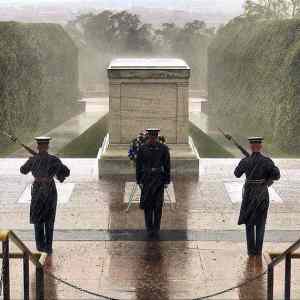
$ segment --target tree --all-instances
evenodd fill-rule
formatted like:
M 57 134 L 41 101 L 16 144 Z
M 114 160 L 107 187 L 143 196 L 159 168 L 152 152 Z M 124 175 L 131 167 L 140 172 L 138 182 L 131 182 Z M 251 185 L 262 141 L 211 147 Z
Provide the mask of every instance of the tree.
M 108 10 L 95 14 L 87 14 L 81 15 L 74 20 L 69 22 L 65 28 L 76 44 L 79 49 L 80 84 L 83 86 L 89 85 L 93 85 L 97 82 L 103 82 L 106 77 L 105 69 L 113 57 L 134 55 L 138 56 L 145 55 L 152 55 L 155 48 L 153 45 L 155 40 L 153 30 L 151 24 L 143 24 L 137 15 L 129 13 L 125 11 L 114 13 Z
M 96 15 L 90 14 L 78 17 L 75 21 L 69 22 L 66 28 L 72 37 L 78 40 L 78 38 L 85 41 L 89 46 L 99 50 L 99 51 L 107 53 L 113 53 L 117 54 L 121 53 L 125 54 L 131 51 L 146 51 L 151 52 L 152 50 L 151 41 L 153 32 L 151 24 L 143 24 L 137 15 L 126 12 L 128 11 L 123 11 L 116 13 L 106 10 Z
M 97 81 L 105 81 L 106 75 L 104 71 L 112 58 L 120 56 L 168 56 L 179 57 L 186 60 L 192 67 L 193 71 L 193 81 L 202 86 L 206 85 L 206 62 L 208 45 L 214 34 L 215 28 L 208 28 L 204 21 L 196 20 L 186 23 L 182 28 L 173 23 L 163 23 L 160 28 L 156 29 L 150 24 L 144 24 L 137 15 L 124 11 L 114 13 L 108 10 L 95 14 L 88 14 L 79 16 L 73 21 L 68 23 L 66 27 L 67 31 L 75 41 L 79 48 L 79 58 L 81 81 L 91 82 L 93 77 Z
M 194 20 L 185 24 L 183 27 L 179 27 L 174 23 L 166 23 L 162 24 L 161 28 L 156 31 L 156 35 L 160 43 L 160 53 L 166 54 L 182 58 L 192 67 L 192 82 L 202 88 L 206 88 L 207 60 L 207 52 L 208 46 L 214 34 L 215 29 L 206 27 L 205 21 Z
M 167 54 L 169 54 L 173 53 L 173 42 L 178 38 L 179 30 L 175 23 L 162 23 L 161 28 L 156 30 L 155 34 L 158 40 L 158 43 L 161 50 L 164 49 L 163 51 Z
M 291 12 L 292 17 L 294 17 L 299 14 L 300 6 L 300 0 L 290 0 L 291 4 L 292 7 Z
M 295 17 L 300 7 L 300 0 L 246 0 L 244 8 L 244 15 L 247 17 L 257 18 L 274 19 L 281 19 Z

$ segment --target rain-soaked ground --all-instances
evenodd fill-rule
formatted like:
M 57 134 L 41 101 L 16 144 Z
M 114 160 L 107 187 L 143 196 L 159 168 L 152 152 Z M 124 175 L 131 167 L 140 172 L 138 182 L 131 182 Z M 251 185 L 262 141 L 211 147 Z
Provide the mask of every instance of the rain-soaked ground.
M 163 212 L 161 240 L 147 240 L 144 230 L 143 214 L 135 202 L 126 214 L 130 178 L 109 178 L 97 180 L 97 161 L 92 159 L 62 159 L 71 168 L 71 177 L 63 184 L 59 186 L 59 203 L 57 214 L 52 272 L 57 276 L 79 287 L 116 299 L 190 299 L 202 297 L 236 285 L 263 272 L 266 267 L 265 258 L 247 258 L 244 237 L 244 228 L 236 225 L 240 205 L 239 198 L 242 181 L 234 178 L 231 172 L 238 161 L 234 159 L 200 159 L 200 180 L 190 177 L 178 177 L 173 180 L 173 186 L 170 190 L 171 203 L 167 203 Z M 285 160 L 275 160 L 281 170 L 282 176 L 281 180 L 273 185 L 271 192 L 271 206 L 267 226 L 265 252 L 278 252 L 285 249 L 300 236 L 300 160 Z M 28 224 L 29 200 L 28 186 L 33 179 L 29 176 L 22 176 L 17 172 L 24 159 L 0 159 L 0 228 L 13 228 L 32 250 L 36 250 L 33 240 L 32 225 Z M 224 294 L 213 297 L 212 299 L 266 299 L 266 276 Z M 96 297 L 77 290 L 46 276 L 46 299 L 98 299 Z M 12 263 L 13 299 L 21 299 L 22 275 L 20 261 Z M 300 298 L 300 267 L 298 259 L 292 261 L 292 299 Z M 284 275 L 284 264 L 275 269 L 275 291 L 276 299 L 283 299 Z M 34 292 L 34 272 L 32 268 L 31 288 Z

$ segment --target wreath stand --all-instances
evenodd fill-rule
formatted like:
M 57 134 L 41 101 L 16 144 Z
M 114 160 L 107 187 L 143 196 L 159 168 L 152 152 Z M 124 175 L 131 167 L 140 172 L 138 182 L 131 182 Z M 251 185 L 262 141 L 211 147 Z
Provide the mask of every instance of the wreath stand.
M 129 198 L 128 205 L 126 211 L 127 214 L 132 204 L 132 202 L 136 193 L 136 192 L 138 188 L 138 184 L 136 183 L 134 183 L 134 185 L 131 191 Z M 172 205 L 171 197 L 170 196 L 169 189 L 167 188 L 165 188 L 168 200 L 167 202 L 166 200 L 166 202 L 170 203 L 171 210 L 173 210 Z M 164 204 L 165 202 L 164 200 Z

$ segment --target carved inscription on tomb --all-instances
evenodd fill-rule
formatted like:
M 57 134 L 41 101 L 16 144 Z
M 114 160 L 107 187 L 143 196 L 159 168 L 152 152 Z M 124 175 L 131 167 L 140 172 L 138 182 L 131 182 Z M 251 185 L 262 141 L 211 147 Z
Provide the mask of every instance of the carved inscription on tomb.
M 148 127 L 158 127 L 162 129 L 161 134 L 166 135 L 169 143 L 176 143 L 176 134 L 177 98 L 177 88 L 176 84 L 157 84 L 143 83 L 135 84 L 121 84 L 121 143 L 127 143 L 142 130 Z

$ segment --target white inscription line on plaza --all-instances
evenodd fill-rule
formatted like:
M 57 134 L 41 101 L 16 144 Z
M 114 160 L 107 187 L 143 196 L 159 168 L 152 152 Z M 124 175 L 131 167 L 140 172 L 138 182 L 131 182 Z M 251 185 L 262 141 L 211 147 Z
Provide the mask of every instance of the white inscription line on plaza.
M 243 183 L 241 182 L 232 181 L 228 182 L 224 181 L 225 188 L 231 202 L 234 203 L 240 203 L 242 200 L 242 195 Z M 271 202 L 279 203 L 283 203 L 283 201 L 273 187 L 269 187 L 269 191 L 270 199 Z

